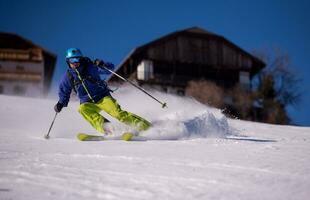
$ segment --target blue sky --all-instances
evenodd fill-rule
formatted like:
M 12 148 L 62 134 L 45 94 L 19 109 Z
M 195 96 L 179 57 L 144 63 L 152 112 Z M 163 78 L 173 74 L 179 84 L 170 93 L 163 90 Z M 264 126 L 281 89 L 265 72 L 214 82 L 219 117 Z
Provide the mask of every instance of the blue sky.
M 193 0 L 189 1 L 165 0 L 148 1 L 144 0 L 69 0 L 65 1 L 55 0 L 0 0 L 0 31 L 13 32 L 22 36 L 58 55 L 57 65 L 53 82 L 53 87 L 57 85 L 60 76 L 65 70 L 63 56 L 66 49 L 70 47 L 78 47 L 87 55 L 92 58 L 101 58 L 119 64 L 131 49 L 164 35 L 172 32 L 194 26 L 199 26 L 225 37 L 247 51 L 268 49 L 276 47 L 289 54 L 292 62 L 293 69 L 299 76 L 303 80 L 300 85 L 300 90 L 303 94 L 301 104 L 297 107 L 288 109 L 291 116 L 295 123 L 310 126 L 310 109 L 309 105 L 310 99 L 310 81 L 308 77 L 310 73 L 309 59 L 310 55 L 310 1 L 304 0 L 291 1 L 283 0 Z

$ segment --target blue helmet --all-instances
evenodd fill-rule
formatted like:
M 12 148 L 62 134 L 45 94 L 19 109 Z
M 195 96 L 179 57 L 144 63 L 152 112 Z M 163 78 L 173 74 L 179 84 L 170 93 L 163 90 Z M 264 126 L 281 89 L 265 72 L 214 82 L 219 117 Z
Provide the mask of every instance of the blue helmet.
M 71 48 L 67 49 L 67 50 L 65 54 L 66 59 L 72 58 L 75 57 L 83 57 L 83 55 L 81 51 L 79 50 L 81 49 L 75 48 Z

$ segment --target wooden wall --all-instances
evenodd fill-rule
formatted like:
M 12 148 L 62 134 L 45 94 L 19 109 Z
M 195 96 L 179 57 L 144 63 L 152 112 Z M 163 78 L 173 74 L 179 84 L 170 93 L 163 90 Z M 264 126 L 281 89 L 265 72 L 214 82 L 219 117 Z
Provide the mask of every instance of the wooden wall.
M 157 60 L 162 61 L 193 64 L 211 66 L 222 68 L 222 67 L 249 70 L 252 66 L 252 61 L 250 57 L 244 53 L 228 43 L 215 37 L 208 38 L 204 37 L 182 36 L 183 35 L 172 38 L 161 43 L 158 43 L 147 48 L 146 57 L 151 60 Z

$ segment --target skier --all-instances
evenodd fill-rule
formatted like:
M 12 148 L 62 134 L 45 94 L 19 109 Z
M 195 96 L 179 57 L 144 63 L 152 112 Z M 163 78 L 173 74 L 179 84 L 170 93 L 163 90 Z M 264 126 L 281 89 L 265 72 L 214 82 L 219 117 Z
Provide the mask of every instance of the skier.
M 114 66 L 112 63 L 107 62 L 97 59 L 93 62 L 88 57 L 84 57 L 81 51 L 77 48 L 69 48 L 66 52 L 65 56 L 68 67 L 67 71 L 64 75 L 59 85 L 59 100 L 54 107 L 55 112 L 59 113 L 62 109 L 62 108 L 67 106 L 69 101 L 72 90 L 76 91 L 77 95 L 80 100 L 79 113 L 83 116 L 85 120 L 89 122 L 91 126 L 101 133 L 108 134 L 112 133 L 113 126 L 111 124 L 108 119 L 107 119 L 100 114 L 101 111 L 104 111 L 121 122 L 134 127 L 139 131 L 147 130 L 151 125 L 151 123 L 141 117 L 129 112 L 122 110 L 120 106 L 110 93 L 111 91 L 108 87 L 105 81 L 100 79 L 100 74 L 108 74 L 107 70 L 100 68 L 103 65 L 108 68 L 113 70 Z

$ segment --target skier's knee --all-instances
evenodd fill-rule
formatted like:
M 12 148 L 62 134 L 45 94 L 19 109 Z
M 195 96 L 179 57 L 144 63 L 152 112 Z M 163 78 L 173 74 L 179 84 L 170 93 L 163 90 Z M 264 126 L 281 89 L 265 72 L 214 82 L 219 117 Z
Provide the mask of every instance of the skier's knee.
M 90 106 L 86 104 L 81 104 L 78 109 L 78 112 L 81 114 L 86 113 L 88 111 L 92 110 Z
M 79 114 L 80 113 L 83 113 L 85 109 L 85 105 L 83 104 L 81 104 L 78 109 Z

